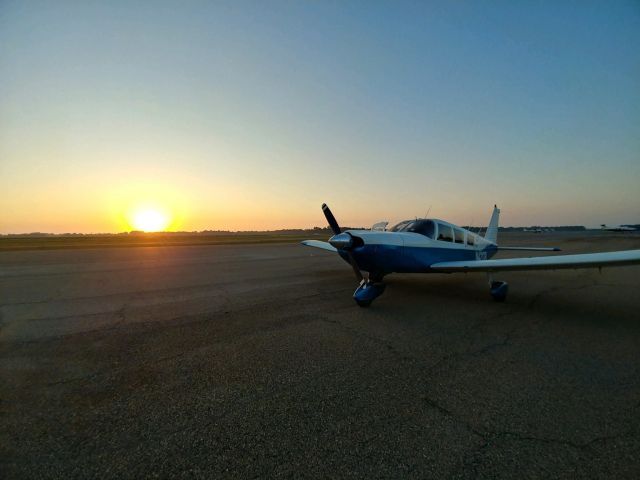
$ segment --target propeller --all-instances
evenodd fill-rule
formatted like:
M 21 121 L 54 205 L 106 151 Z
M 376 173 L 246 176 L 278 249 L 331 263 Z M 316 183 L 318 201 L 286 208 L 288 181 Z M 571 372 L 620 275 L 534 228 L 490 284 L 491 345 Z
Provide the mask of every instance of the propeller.
M 350 249 L 354 243 L 354 238 L 348 233 L 342 233 L 340 227 L 330 209 L 326 204 L 322 204 L 322 210 L 334 234 L 329 240 L 329 243 L 336 248 L 343 251 L 347 254 L 350 264 L 358 281 L 363 282 L 363 276 Z
M 322 209 L 325 216 L 331 228 L 335 235 L 341 234 L 341 230 L 336 220 L 331 211 L 327 205 L 323 203 L 322 205 Z

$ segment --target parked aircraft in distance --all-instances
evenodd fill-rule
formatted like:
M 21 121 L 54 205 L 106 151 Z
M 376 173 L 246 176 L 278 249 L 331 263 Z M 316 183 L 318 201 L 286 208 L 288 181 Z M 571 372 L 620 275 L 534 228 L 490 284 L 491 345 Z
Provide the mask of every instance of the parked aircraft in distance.
M 602 223 L 601 228 L 601 229 L 605 231 L 620 232 L 629 232 L 636 231 L 636 229 L 632 227 L 621 225 L 610 227 Z
M 494 281 L 492 277 L 493 272 L 516 270 L 561 269 L 620 266 L 640 263 L 640 250 L 599 253 L 489 260 L 500 250 L 535 251 L 560 251 L 552 247 L 521 247 L 499 246 L 497 242 L 499 217 L 500 210 L 495 206 L 484 237 L 440 219 L 419 219 L 403 221 L 388 230 L 378 228 L 370 230 L 349 230 L 342 232 L 335 218 L 327 205 L 323 203 L 322 210 L 334 234 L 327 242 L 315 240 L 305 240 L 301 244 L 338 253 L 352 268 L 360 284 L 352 295 L 358 306 L 365 307 L 384 292 L 383 277 L 391 273 L 430 273 L 485 272 L 489 275 L 490 294 L 497 301 L 504 301 L 508 291 L 508 284 L 503 281 Z M 366 279 L 362 271 L 368 272 Z
M 540 228 L 524 228 L 523 231 L 526 232 L 538 233 L 542 233 L 544 231 Z

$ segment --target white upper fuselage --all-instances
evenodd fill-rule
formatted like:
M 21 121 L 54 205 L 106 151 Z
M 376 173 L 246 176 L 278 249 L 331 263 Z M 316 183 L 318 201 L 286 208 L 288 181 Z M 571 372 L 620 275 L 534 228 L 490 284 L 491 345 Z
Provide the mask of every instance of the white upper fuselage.
M 345 232 L 353 237 L 357 242 L 351 250 L 356 262 L 363 270 L 388 273 L 393 272 L 427 272 L 432 264 L 445 261 L 484 260 L 492 257 L 497 250 L 497 245 L 472 232 L 445 221 L 437 219 L 418 219 L 397 224 L 396 231 L 350 230 Z M 342 254 L 346 261 L 346 254 Z
M 484 250 L 488 247 L 496 245 L 483 237 L 468 230 L 448 222 L 438 219 L 417 219 L 414 221 L 423 221 L 427 220 L 433 222 L 435 227 L 433 236 L 428 236 L 421 233 L 406 231 L 383 231 L 361 230 L 348 230 L 347 232 L 360 238 L 367 244 L 372 245 L 392 245 L 421 248 L 441 248 L 471 250 Z M 448 230 L 443 231 L 443 227 Z

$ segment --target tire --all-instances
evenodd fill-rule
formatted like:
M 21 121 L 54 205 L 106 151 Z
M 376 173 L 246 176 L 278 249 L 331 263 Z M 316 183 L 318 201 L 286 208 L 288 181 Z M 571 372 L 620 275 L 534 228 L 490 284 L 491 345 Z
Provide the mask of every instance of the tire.
M 504 302 L 508 293 L 508 286 L 507 282 L 495 281 L 497 282 L 492 282 L 490 292 L 494 300 L 498 302 Z

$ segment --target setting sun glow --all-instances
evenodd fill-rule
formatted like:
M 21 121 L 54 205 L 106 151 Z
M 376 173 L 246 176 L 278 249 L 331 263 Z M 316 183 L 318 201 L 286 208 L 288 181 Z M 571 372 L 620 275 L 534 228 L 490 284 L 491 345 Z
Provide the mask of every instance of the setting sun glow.
M 158 210 L 146 209 L 145 210 L 141 210 L 135 213 L 132 220 L 132 224 L 135 229 L 147 232 L 156 232 L 165 230 L 169 224 L 169 217 Z

